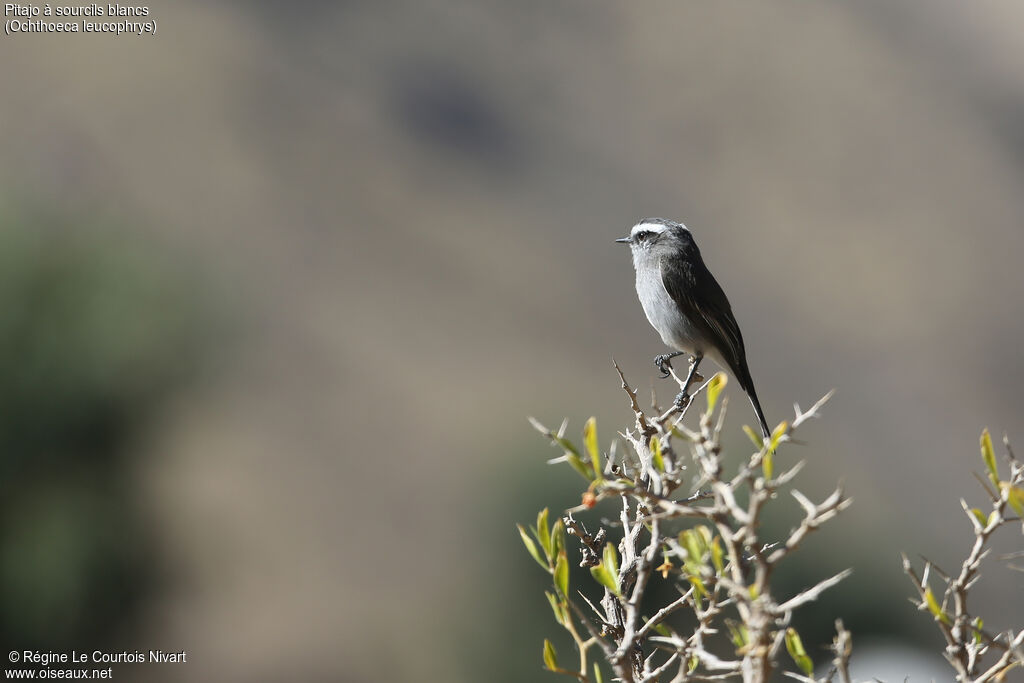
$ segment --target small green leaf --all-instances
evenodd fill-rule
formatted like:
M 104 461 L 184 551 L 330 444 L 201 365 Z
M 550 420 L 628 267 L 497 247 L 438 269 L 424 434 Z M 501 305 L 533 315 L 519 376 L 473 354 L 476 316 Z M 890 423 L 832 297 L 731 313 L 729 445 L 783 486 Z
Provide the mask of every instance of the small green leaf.
M 1001 485 L 1007 496 L 1007 500 L 1012 509 L 1020 516 L 1024 518 L 1024 489 L 1013 486 L 1008 482 L 1002 482 Z
M 555 443 L 562 448 L 564 452 L 563 457 L 575 470 L 589 482 L 595 479 L 588 464 L 583 462 L 577 449 L 569 440 L 555 433 L 548 431 L 541 425 L 531 418 L 532 423 Z M 557 461 L 561 461 L 560 457 Z
M 566 552 L 563 550 L 558 554 L 553 573 L 555 587 L 559 594 L 564 598 L 568 598 L 569 584 L 569 567 Z
M 680 543 L 687 552 L 687 556 L 684 561 L 684 565 L 689 569 L 691 573 L 699 574 L 704 565 L 704 556 L 707 549 L 707 538 L 699 530 L 705 527 L 698 527 L 695 529 L 687 529 L 680 533 L 679 539 Z M 706 529 L 704 533 L 708 533 Z
M 742 429 L 747 436 L 755 447 L 759 450 L 763 447 L 763 441 L 761 437 L 757 434 L 754 431 L 749 425 L 743 425 Z
M 663 472 L 665 471 L 665 467 L 660 440 L 656 435 L 651 437 L 650 444 L 650 449 L 652 456 L 652 461 L 654 466 L 658 471 Z
M 788 431 L 789 425 L 788 421 L 782 421 L 775 429 L 772 433 L 768 450 L 771 451 L 775 451 L 779 443 Z
M 596 418 L 592 416 L 585 423 L 583 432 L 585 449 L 588 455 L 593 458 L 598 455 L 598 443 L 596 429 Z
M 546 670 L 555 671 L 558 669 L 557 656 L 556 650 L 550 640 L 545 639 L 543 649 L 543 659 Z
M 689 657 L 688 664 L 688 673 L 692 673 L 698 667 L 699 663 L 699 659 L 696 655 Z
M 570 454 L 579 457 L 579 453 L 575 446 L 567 438 L 552 434 L 552 438 L 558 445 L 562 447 L 566 454 Z
M 679 543 L 687 553 L 687 560 L 693 560 L 698 551 L 696 549 L 696 539 L 694 539 L 692 530 L 687 529 L 680 532 L 678 538 Z
M 980 645 L 982 641 L 982 635 L 983 621 L 981 617 L 977 617 L 972 621 L 973 631 L 973 640 L 976 645 Z
M 747 628 L 743 624 L 739 624 L 731 619 L 726 619 L 726 625 L 730 634 L 730 638 L 738 651 L 746 647 L 749 638 Z
M 619 597 L 620 593 L 615 576 L 609 570 L 603 562 L 602 563 L 590 569 L 593 578 L 600 584 Z
M 596 683 L 603 683 L 603 675 L 600 668 L 596 662 L 594 664 L 594 678 Z
M 591 482 L 595 478 L 593 474 L 592 469 L 589 464 L 584 462 L 579 456 L 573 453 L 566 452 L 565 456 L 567 461 L 573 469 L 579 473 L 586 481 Z
M 617 552 L 615 546 L 610 543 L 607 543 L 603 552 L 603 563 L 614 576 L 618 576 L 619 570 L 619 565 Z
M 710 381 L 707 386 L 706 392 L 707 396 L 707 411 L 709 414 L 714 411 L 717 401 L 721 392 L 727 384 L 728 379 L 724 372 L 718 372 Z
M 810 676 L 813 670 L 813 663 L 807 654 L 798 632 L 791 627 L 786 629 L 785 640 L 786 648 L 793 660 L 806 676 Z
M 672 426 L 669 431 L 669 436 L 692 443 L 699 439 L 699 435 L 691 433 L 687 433 L 681 430 L 676 426 Z
M 550 573 L 551 569 L 548 563 L 544 561 L 534 542 L 527 533 L 525 528 L 520 524 L 516 524 L 523 542 L 531 556 L 536 560 L 539 565 Z
M 721 574 L 723 572 L 724 564 L 724 554 L 719 537 L 715 537 L 711 545 L 711 558 L 717 574 Z
M 768 450 L 765 455 L 762 461 L 762 469 L 765 480 L 771 480 L 773 476 L 774 466 L 773 459 L 774 461 L 774 450 Z
M 989 430 L 985 427 L 980 438 L 980 444 L 981 454 L 989 474 L 990 481 L 997 487 L 999 487 L 999 475 L 995 455 Z
M 584 444 L 590 460 L 594 473 L 594 479 L 600 482 L 603 478 L 603 469 L 598 442 L 596 423 L 596 417 L 590 417 L 585 424 L 584 429 Z
M 974 517 L 978 521 L 982 528 L 986 527 L 988 522 L 988 518 L 984 512 L 978 508 L 971 508 L 970 512 Z
M 687 578 L 695 590 L 697 596 L 702 599 L 707 597 L 708 593 L 705 585 L 701 578 L 695 574 L 690 574 Z
M 565 541 L 565 525 L 562 519 L 560 517 L 553 526 L 551 534 L 552 542 L 552 556 L 556 556 L 561 551 L 566 550 Z
M 934 617 L 946 624 L 950 624 L 950 619 L 948 615 L 945 614 L 937 601 L 931 588 L 929 586 L 925 591 L 925 599 L 927 607 Z
M 552 592 L 545 591 L 545 595 L 549 602 L 556 620 L 560 625 L 564 625 L 564 620 L 562 604 Z
M 548 520 L 549 512 L 548 508 L 545 508 L 537 514 L 537 525 L 535 531 L 536 536 L 549 561 L 554 557 L 552 546 L 551 538 L 548 526 Z

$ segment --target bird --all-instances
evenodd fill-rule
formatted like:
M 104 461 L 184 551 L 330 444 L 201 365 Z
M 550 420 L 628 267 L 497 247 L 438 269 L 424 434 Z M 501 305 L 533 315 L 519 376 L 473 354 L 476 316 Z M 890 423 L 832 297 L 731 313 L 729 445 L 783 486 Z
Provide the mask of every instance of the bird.
M 665 344 L 676 352 L 655 356 L 654 363 L 666 378 L 673 357 L 688 354 L 693 357 L 692 364 L 684 387 L 688 387 L 702 359 L 707 355 L 734 376 L 752 404 L 765 439 L 769 438 L 770 432 L 753 383 L 739 326 L 724 291 L 705 264 L 700 251 L 689 229 L 681 223 L 662 218 L 647 218 L 635 223 L 628 236 L 614 241 L 630 245 L 636 277 L 636 291 L 647 318 Z M 681 407 L 688 399 L 685 388 L 674 402 Z

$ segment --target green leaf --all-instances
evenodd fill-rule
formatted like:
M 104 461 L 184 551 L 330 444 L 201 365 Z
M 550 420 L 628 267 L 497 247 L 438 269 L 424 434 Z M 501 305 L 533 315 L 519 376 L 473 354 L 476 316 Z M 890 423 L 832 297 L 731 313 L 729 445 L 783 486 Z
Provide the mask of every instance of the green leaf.
M 691 529 L 681 531 L 678 537 L 678 541 L 685 551 L 686 550 L 687 556 L 685 559 L 690 561 L 699 558 L 699 550 L 697 547 L 697 542 Z
M 771 451 L 775 451 L 779 443 L 788 431 L 789 425 L 788 421 L 782 421 L 775 429 L 772 433 L 768 450 Z
M 591 482 L 595 478 L 590 465 L 586 463 L 577 455 L 573 453 L 566 452 L 565 456 L 567 461 L 573 469 L 579 473 L 587 482 Z
M 561 551 L 566 550 L 565 541 L 565 525 L 562 519 L 560 517 L 553 526 L 551 534 L 552 542 L 552 556 L 556 556 Z
M 584 444 L 594 471 L 594 479 L 598 481 L 603 480 L 603 469 L 598 442 L 596 423 L 596 417 L 590 417 L 585 424 L 584 429 Z
M 548 520 L 549 512 L 548 508 L 545 508 L 537 514 L 537 525 L 535 531 L 536 536 L 549 561 L 554 557 L 552 546 L 551 538 L 548 526 Z
M 721 392 L 727 384 L 728 379 L 724 372 L 718 372 L 711 380 L 708 384 L 706 389 L 707 399 L 707 411 L 709 414 L 714 411 L 717 401 Z
M 989 474 L 990 481 L 998 488 L 999 486 L 999 475 L 995 455 L 989 430 L 985 428 L 982 433 L 980 439 L 980 444 L 981 454 Z
M 754 446 L 759 450 L 763 447 L 763 441 L 761 437 L 748 425 L 743 425 L 742 429 L 748 437 Z
M 568 598 L 569 584 L 569 567 L 566 552 L 563 550 L 558 554 L 553 573 L 555 587 L 559 594 L 564 598 Z
M 925 591 L 925 599 L 927 607 L 934 617 L 946 624 L 950 624 L 950 619 L 948 615 L 945 614 L 937 601 L 931 588 L 929 586 Z
M 619 565 L 617 552 L 615 546 L 609 542 L 606 545 L 603 552 L 603 562 L 610 572 L 617 577 L 619 572 Z
M 567 455 L 570 454 L 579 457 L 579 453 L 575 446 L 567 439 L 558 435 L 552 434 L 552 438 L 557 444 L 563 448 Z
M 771 480 L 773 476 L 774 466 L 773 462 L 774 458 L 774 450 L 768 450 L 765 455 L 762 461 L 762 469 L 765 480 Z
M 973 640 L 976 645 L 980 645 L 982 641 L 982 635 L 983 621 L 981 617 L 977 617 L 972 621 L 973 631 Z
M 658 471 L 663 472 L 665 471 L 665 467 L 661 445 L 659 438 L 656 435 L 651 437 L 650 444 L 650 449 L 652 456 L 652 461 L 654 466 Z
M 1007 494 L 1007 501 L 1012 508 L 1019 516 L 1024 517 L 1024 489 L 1013 486 L 1008 482 L 1001 482 L 1004 491 L 1008 489 Z
M 564 620 L 562 604 L 552 592 L 545 591 L 545 595 L 549 602 L 556 620 L 560 625 L 564 625 Z
M 697 596 L 702 599 L 706 597 L 708 593 L 705 585 L 701 578 L 695 574 L 691 574 L 687 577 L 694 589 Z
M 691 435 L 681 430 L 676 426 L 672 426 L 669 431 L 669 436 L 688 442 L 692 443 L 699 439 L 699 435 Z
M 550 573 L 551 569 L 548 563 L 544 561 L 534 542 L 527 533 L 525 528 L 520 524 L 516 524 L 523 542 L 531 556 L 536 560 L 539 565 Z
M 545 639 L 543 649 L 543 659 L 546 669 L 552 671 L 557 671 L 558 667 L 556 650 L 550 640 Z
M 978 508 L 971 508 L 970 512 L 980 524 L 982 528 L 986 527 L 988 522 L 988 517 L 983 511 Z
M 600 668 L 596 662 L 594 664 L 594 675 L 595 683 L 603 683 L 603 675 Z
M 589 464 L 584 462 L 575 446 L 567 439 L 552 433 L 551 437 L 555 442 L 563 448 L 566 461 L 582 476 L 589 482 L 593 480 L 594 476 L 592 472 Z
M 741 650 L 747 645 L 749 637 L 747 629 L 743 624 L 739 624 L 731 619 L 726 619 L 726 625 L 730 634 L 730 638 L 737 650 Z
M 688 673 L 692 673 L 698 666 L 700 661 L 698 657 L 694 655 L 695 656 L 691 656 L 688 662 Z
M 798 632 L 791 627 L 786 629 L 785 640 L 786 648 L 793 660 L 806 676 L 810 676 L 813 670 L 813 663 L 807 654 Z
M 711 559 L 717 574 L 721 574 L 723 572 L 724 564 L 724 554 L 719 537 L 715 537 L 711 545 Z
M 615 577 L 603 562 L 600 564 L 590 568 L 592 576 L 596 581 L 619 597 L 620 591 Z
M 684 565 L 692 574 L 700 574 L 704 566 L 704 556 L 708 548 L 708 541 L 711 533 L 704 526 L 699 526 L 693 529 L 687 529 L 680 533 L 679 539 L 680 543 L 686 551 L 687 555 L 684 561 Z
M 665 637 L 670 637 L 671 633 L 668 628 L 664 623 L 657 623 L 653 628 L 657 633 Z

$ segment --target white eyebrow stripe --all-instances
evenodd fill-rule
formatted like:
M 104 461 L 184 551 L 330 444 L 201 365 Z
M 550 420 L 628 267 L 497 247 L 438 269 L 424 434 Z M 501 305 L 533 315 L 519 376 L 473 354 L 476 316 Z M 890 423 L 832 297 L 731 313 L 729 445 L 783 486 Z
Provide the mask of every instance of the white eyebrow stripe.
M 664 224 L 656 223 L 647 223 L 641 222 L 634 226 L 631 231 L 631 237 L 640 232 L 647 231 L 659 234 L 665 231 L 666 227 Z

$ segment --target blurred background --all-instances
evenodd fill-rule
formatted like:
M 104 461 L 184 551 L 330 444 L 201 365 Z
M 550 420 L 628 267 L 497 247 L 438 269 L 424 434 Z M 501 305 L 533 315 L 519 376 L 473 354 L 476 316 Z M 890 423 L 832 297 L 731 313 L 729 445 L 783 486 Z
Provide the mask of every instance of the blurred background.
M 546 577 L 523 550 L 513 524 L 578 503 L 581 484 L 572 472 L 543 464 L 556 454 L 526 423 L 529 414 L 576 437 L 593 414 L 605 445 L 633 419 L 610 362 L 614 356 L 633 384 L 671 400 L 650 359 L 664 349 L 636 301 L 629 253 L 612 241 L 643 216 L 685 221 L 733 303 L 768 420 L 778 422 L 835 387 L 836 397 L 784 457 L 809 460 L 801 490 L 820 500 L 840 478 L 856 503 L 780 577 L 787 592 L 851 565 L 854 576 L 801 617 L 800 627 L 816 658 L 842 616 L 864 658 L 875 641 L 896 652 L 897 672 L 915 673 L 905 646 L 943 679 L 939 639 L 927 616 L 914 612 L 898 552 L 955 567 L 973 538 L 957 499 L 980 505 L 978 435 L 985 426 L 1023 447 L 1021 338 L 1024 334 L 1024 6 L 998 1 L 621 3 L 461 0 L 410 2 L 178 2 L 149 4 L 157 36 L 22 34 L 0 37 L 0 615 L 0 639 L 12 648 L 188 651 L 187 665 L 116 666 L 118 681 L 557 681 L 540 670 L 543 637 L 567 649 L 542 593 Z M 1020 575 L 991 560 L 973 606 L 994 631 L 1024 612 Z M 733 386 L 728 447 L 745 454 L 749 406 Z

